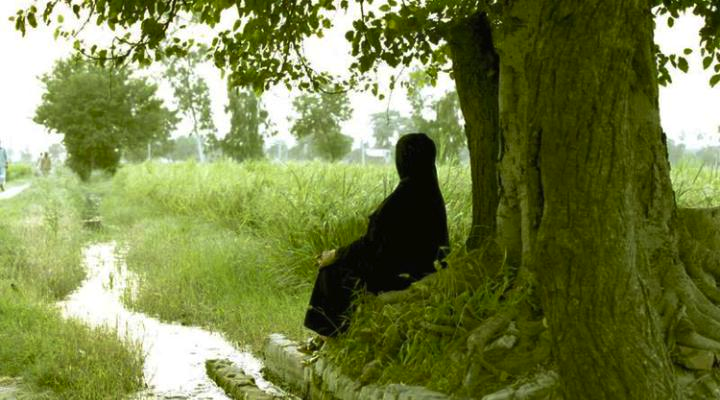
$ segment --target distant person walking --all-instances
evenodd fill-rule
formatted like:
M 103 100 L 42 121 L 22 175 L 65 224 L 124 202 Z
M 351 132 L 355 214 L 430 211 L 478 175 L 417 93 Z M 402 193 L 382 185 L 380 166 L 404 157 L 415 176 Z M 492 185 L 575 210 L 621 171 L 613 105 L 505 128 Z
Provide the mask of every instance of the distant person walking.
M 50 172 L 52 165 L 51 159 L 49 157 L 49 152 L 44 152 L 46 153 L 42 153 L 42 155 L 39 161 L 39 167 L 41 172 L 43 176 L 48 176 Z
M 8 158 L 6 150 L 2 147 L 2 143 L 0 141 L 0 191 L 5 191 L 6 176 L 7 172 L 8 164 Z

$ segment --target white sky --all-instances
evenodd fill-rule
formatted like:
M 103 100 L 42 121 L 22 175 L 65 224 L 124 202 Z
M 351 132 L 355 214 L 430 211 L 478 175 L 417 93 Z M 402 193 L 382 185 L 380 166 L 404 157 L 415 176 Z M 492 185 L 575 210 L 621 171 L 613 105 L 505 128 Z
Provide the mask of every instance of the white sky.
M 2 57 L 0 64 L 0 111 L 3 121 L 0 127 L 0 139 L 5 147 L 14 150 L 17 157 L 22 150 L 28 150 L 34 155 L 47 150 L 48 146 L 61 140 L 60 135 L 48 135 L 44 127 L 31 121 L 42 94 L 42 86 L 36 77 L 51 70 L 54 60 L 69 56 L 72 52 L 71 44 L 62 40 L 54 41 L 48 29 L 29 30 L 23 39 L 8 19 L 19 8 L 28 4 L 27 0 L 0 0 L 0 53 Z M 673 72 L 673 85 L 660 89 L 660 105 L 662 124 L 671 139 L 695 148 L 705 145 L 716 145 L 720 143 L 720 85 L 713 89 L 707 84 L 711 73 L 702 70 L 700 58 L 697 49 L 688 59 L 691 70 L 686 74 Z M 350 18 L 339 13 L 334 21 L 338 27 L 322 39 L 310 39 L 305 44 L 305 51 L 316 68 L 339 74 L 345 73 L 350 62 L 349 47 L 343 36 Z M 359 139 L 367 141 L 372 137 L 369 114 L 391 108 L 407 114 L 410 108 L 401 89 L 396 89 L 389 100 L 380 101 L 370 94 L 355 93 L 350 96 L 355 115 L 343 127 L 345 133 L 355 137 L 357 146 Z M 694 17 L 682 17 L 671 30 L 660 22 L 655 37 L 665 51 L 681 52 L 686 47 L 695 48 L 701 21 Z M 264 94 L 263 100 L 280 135 L 272 140 L 290 140 L 288 118 L 292 117 L 291 100 L 295 94 L 279 87 Z M 221 136 L 229 129 L 229 117 L 223 110 L 227 102 L 226 87 L 218 71 L 210 64 L 199 69 L 199 73 L 206 78 L 210 87 L 215 121 Z M 172 93 L 168 84 L 161 84 L 160 95 L 172 105 Z M 179 125 L 175 136 L 188 133 L 190 127 L 187 123 Z M 453 83 L 444 78 L 436 92 L 448 89 Z M 155 66 L 146 72 L 156 77 L 161 77 L 160 70 Z M 387 81 L 392 71 L 386 70 L 378 79 L 382 82 Z

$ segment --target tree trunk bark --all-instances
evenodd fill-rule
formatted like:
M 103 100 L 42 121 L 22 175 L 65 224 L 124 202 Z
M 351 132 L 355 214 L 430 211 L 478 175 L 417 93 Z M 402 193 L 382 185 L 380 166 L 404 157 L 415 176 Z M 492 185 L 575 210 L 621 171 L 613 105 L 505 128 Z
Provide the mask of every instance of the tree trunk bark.
M 478 13 L 456 24 L 449 32 L 448 43 L 451 50 L 454 78 L 465 123 L 465 130 L 470 155 L 472 186 L 472 203 L 473 207 L 471 231 L 466 243 L 468 249 L 476 248 L 486 239 L 495 235 L 496 227 L 496 214 L 499 200 L 497 166 L 499 144 L 498 139 L 498 57 L 493 46 L 491 28 L 489 21 L 484 13 Z
M 653 22 L 650 2 L 546 0 L 519 0 L 508 4 L 495 37 L 500 57 L 500 122 L 503 144 L 501 167 L 502 206 L 498 212 L 499 233 L 510 253 L 537 277 L 540 296 L 553 340 L 553 354 L 559 370 L 563 395 L 568 399 L 680 399 L 657 309 L 661 294 L 660 277 L 677 266 L 678 258 L 674 196 L 671 187 L 664 139 L 659 122 L 656 73 L 653 55 Z

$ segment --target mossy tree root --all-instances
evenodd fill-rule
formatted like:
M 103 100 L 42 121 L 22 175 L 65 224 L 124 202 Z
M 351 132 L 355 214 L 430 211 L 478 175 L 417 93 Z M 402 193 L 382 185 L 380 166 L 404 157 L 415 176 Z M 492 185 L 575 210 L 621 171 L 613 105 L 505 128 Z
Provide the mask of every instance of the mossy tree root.
M 679 345 L 720 354 L 720 289 L 717 284 L 720 268 L 720 256 L 717 251 L 720 247 L 720 208 L 708 209 L 679 209 L 678 214 L 681 227 L 679 245 L 680 262 L 676 263 L 664 277 L 664 286 L 667 291 L 664 298 L 664 320 L 669 340 L 673 340 Z

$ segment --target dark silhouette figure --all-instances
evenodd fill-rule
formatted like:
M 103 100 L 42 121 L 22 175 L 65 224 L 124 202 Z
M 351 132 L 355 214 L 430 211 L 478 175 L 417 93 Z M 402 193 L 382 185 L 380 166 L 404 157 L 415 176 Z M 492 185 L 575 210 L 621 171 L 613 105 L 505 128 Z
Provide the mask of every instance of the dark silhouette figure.
M 395 189 L 370 216 L 367 232 L 360 238 L 349 245 L 333 251 L 323 253 L 319 261 L 320 268 L 310 300 L 310 305 L 305 318 L 305 326 L 323 336 L 334 336 L 347 330 L 354 292 L 362 288 L 374 294 L 388 291 L 405 289 L 412 283 L 435 271 L 434 261 L 442 259 L 449 243 L 445 205 L 439 186 L 435 164 L 436 149 L 432 140 L 423 133 L 415 133 L 401 137 L 396 146 L 396 166 L 401 181 Z

